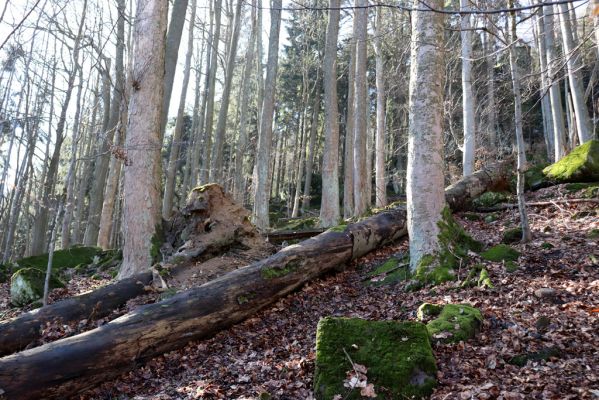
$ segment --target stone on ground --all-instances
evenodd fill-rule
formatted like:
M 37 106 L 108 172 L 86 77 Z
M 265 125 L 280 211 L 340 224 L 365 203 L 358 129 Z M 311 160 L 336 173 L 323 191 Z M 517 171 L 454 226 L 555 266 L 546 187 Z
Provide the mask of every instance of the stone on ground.
M 24 306 L 34 302 L 42 298 L 44 289 L 45 272 L 43 272 L 35 268 L 22 268 L 13 274 L 11 278 L 10 295 L 11 293 L 11 303 L 16 306 Z M 63 287 L 64 285 L 57 279 L 51 276 L 50 284 L 50 288 Z
M 436 383 L 436 366 L 427 329 L 424 324 L 418 322 L 370 321 L 354 318 L 339 318 L 327 317 L 320 320 L 317 330 L 316 345 L 316 367 L 314 385 L 315 398 L 323 400 L 329 400 L 339 395 L 344 399 L 363 399 L 361 387 L 350 387 L 353 368 L 362 370 L 362 365 L 366 370 L 358 384 L 362 386 L 373 385 L 371 389 L 382 399 L 424 398 L 430 395 Z
M 434 342 L 439 343 L 455 343 L 473 338 L 480 328 L 483 319 L 481 313 L 478 309 L 466 304 L 446 304 L 437 318 L 431 321 L 426 325 L 429 332 L 432 337 Z
M 590 182 L 599 180 L 599 140 L 591 140 L 575 148 L 566 156 L 557 162 L 545 168 L 543 172 L 548 178 L 558 183 L 577 182 Z

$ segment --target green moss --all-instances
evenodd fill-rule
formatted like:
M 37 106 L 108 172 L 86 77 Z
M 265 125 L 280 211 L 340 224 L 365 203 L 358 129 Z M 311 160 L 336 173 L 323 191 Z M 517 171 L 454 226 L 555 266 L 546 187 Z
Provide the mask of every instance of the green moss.
M 335 232 L 345 232 L 345 229 L 346 231 L 348 225 L 346 224 L 339 224 L 339 225 L 329 228 L 328 231 Z
M 241 305 L 249 302 L 256 297 L 256 293 L 254 292 L 250 292 L 238 296 L 237 299 L 238 304 Z
M 473 204 L 477 207 L 483 207 L 483 208 L 495 206 L 495 205 L 506 202 L 510 199 L 510 193 L 487 191 L 477 198 L 473 200 Z
M 554 246 L 552 244 L 547 242 L 544 242 L 541 244 L 541 248 L 547 250 L 554 248 Z
M 36 268 L 22 268 L 14 273 L 11 278 L 11 286 L 10 290 L 11 296 L 11 304 L 18 306 L 24 306 L 37 300 L 43 297 L 45 277 L 45 273 Z M 50 289 L 60 287 L 64 287 L 64 285 L 59 279 L 52 275 L 51 274 L 50 283 Z
M 587 182 L 599 180 L 599 140 L 591 140 L 575 148 L 566 156 L 557 162 L 543 169 L 543 173 L 550 179 L 559 183 L 574 182 Z
M 463 304 L 447 304 L 443 309 L 437 318 L 431 321 L 427 324 L 427 328 L 434 341 L 446 343 L 456 343 L 460 341 L 464 341 L 474 337 L 481 325 L 483 320 L 481 312 L 477 309 L 469 305 Z
M 478 280 L 478 286 L 482 288 L 486 287 L 488 288 L 492 288 L 494 287 L 488 273 L 487 269 L 483 268 L 482 267 Z
M 293 231 L 311 229 L 317 227 L 319 223 L 319 218 L 315 217 L 309 217 L 305 218 L 299 218 L 291 219 L 283 221 L 278 221 L 277 229 Z
M 430 317 L 434 317 L 438 316 L 441 312 L 444 306 L 443 305 L 427 303 L 423 303 L 418 307 L 417 312 L 417 318 L 420 322 Z
M 595 239 L 599 238 L 599 229 L 595 228 L 594 228 L 590 230 L 587 236 L 591 239 Z
M 154 264 L 162 261 L 162 255 L 160 250 L 165 241 L 164 233 L 161 224 L 157 224 L 155 228 L 155 232 L 151 238 L 151 244 L 150 253 L 152 261 L 152 264 Z
M 400 261 L 398 258 L 394 257 L 390 257 L 389 259 L 375 269 L 366 275 L 371 277 L 374 276 L 380 275 L 388 272 L 394 269 L 399 265 Z
M 508 244 L 513 243 L 519 242 L 522 238 L 522 229 L 519 227 L 515 228 L 513 228 L 505 230 L 502 235 L 502 243 Z
M 500 244 L 495 246 L 480 254 L 482 258 L 488 261 L 498 262 L 503 261 L 517 261 L 520 253 L 511 247 L 504 244 Z
M 561 354 L 561 352 L 558 348 L 554 347 L 550 347 L 548 348 L 544 348 L 537 352 L 526 353 L 518 355 L 513 357 L 508 361 L 510 364 L 522 367 L 526 365 L 528 361 L 545 361 L 552 357 L 559 358 Z
M 314 393 L 317 399 L 330 400 L 337 394 L 346 399 L 361 399 L 359 390 L 344 388 L 343 383 L 352 367 L 346 352 L 354 363 L 366 366 L 368 383 L 372 383 L 377 394 L 385 394 L 388 399 L 424 398 L 430 395 L 435 385 L 436 367 L 428 333 L 425 325 L 417 322 L 375 321 L 368 321 L 355 318 L 335 318 L 327 317 L 319 321 L 316 338 L 316 366 L 314 382 Z
M 488 214 L 490 215 L 485 216 L 484 221 L 487 223 L 489 223 L 497 221 L 499 219 L 498 214 L 494 213 Z
M 472 213 L 464 213 L 463 216 L 464 219 L 471 221 L 479 221 L 483 218 L 478 214 Z
M 513 261 L 507 261 L 505 264 L 505 268 L 507 272 L 512 273 L 518 270 L 520 266 Z
M 548 186 L 550 183 L 546 177 L 543 173 L 543 169 L 547 166 L 546 162 L 545 164 L 541 164 L 535 165 L 529 168 L 525 173 L 525 190 L 536 190 Z
M 273 267 L 265 268 L 261 270 L 261 276 L 265 279 L 272 279 L 284 276 L 297 270 L 300 265 L 298 261 L 293 260 L 289 262 L 282 267 Z
M 416 269 L 414 276 L 415 279 L 425 284 L 429 284 L 438 285 L 442 283 L 455 280 L 456 278 L 452 268 L 444 265 L 438 265 L 431 268 L 430 260 L 434 260 L 434 256 L 427 255 L 421 261 Z
M 102 253 L 102 249 L 95 247 L 90 247 L 77 246 L 67 249 L 54 251 L 52 267 L 54 271 L 61 271 L 65 269 L 77 267 L 79 265 L 87 265 L 94 262 L 94 258 L 100 256 Z M 48 253 L 40 255 L 21 259 L 16 261 L 16 262 L 20 268 L 35 268 L 41 271 L 45 272 L 48 264 Z

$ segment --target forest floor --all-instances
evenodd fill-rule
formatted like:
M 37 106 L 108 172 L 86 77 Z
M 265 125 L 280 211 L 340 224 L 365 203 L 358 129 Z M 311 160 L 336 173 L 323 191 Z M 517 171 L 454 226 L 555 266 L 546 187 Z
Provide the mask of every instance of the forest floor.
M 484 316 L 483 327 L 475 339 L 457 344 L 436 346 L 434 350 L 437 361 L 439 384 L 432 399 L 586 399 L 599 398 L 599 255 L 597 204 L 555 202 L 579 196 L 561 185 L 529 193 L 526 200 L 546 202 L 550 205 L 529 208 L 529 217 L 534 238 L 530 243 L 512 245 L 521 253 L 516 271 L 508 272 L 504 263 L 484 262 L 495 288 L 459 288 L 460 281 L 412 292 L 404 291 L 405 282 L 380 286 L 364 284 L 368 274 L 387 259 L 408 252 L 406 238 L 351 263 L 346 271 L 314 281 L 242 323 L 219 333 L 212 339 L 189 343 L 186 347 L 160 356 L 115 380 L 89 391 L 78 398 L 93 399 L 310 399 L 314 368 L 316 328 L 319 318 L 330 315 L 385 320 L 414 320 L 417 307 L 424 302 L 441 303 L 468 303 L 480 308 Z M 503 231 L 518 225 L 517 209 L 496 212 L 496 221 L 471 220 L 472 215 L 456 214 L 457 219 L 474 238 L 489 245 L 500 243 Z M 549 348 L 558 349 L 558 355 L 545 361 L 531 361 L 521 367 L 508 363 L 513 356 L 540 351 Z M 3 319 L 12 315 L 3 302 L 0 307 Z M 542 287 L 554 289 L 550 296 L 544 296 L 539 291 Z M 80 281 L 82 287 L 105 282 Z M 0 296 L 5 300 L 6 285 L 1 285 Z

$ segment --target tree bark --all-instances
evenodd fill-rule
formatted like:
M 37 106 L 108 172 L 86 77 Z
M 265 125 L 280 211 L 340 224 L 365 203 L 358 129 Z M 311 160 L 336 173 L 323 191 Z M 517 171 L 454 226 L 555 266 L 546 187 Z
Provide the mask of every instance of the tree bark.
M 541 88 L 540 87 L 542 111 L 544 122 L 544 136 L 546 144 L 548 160 L 553 160 L 554 152 L 554 136 L 553 120 L 551 114 L 551 106 L 548 91 L 550 86 L 547 68 L 547 61 L 544 24 L 543 7 L 539 7 L 539 13 L 535 19 L 535 26 L 536 24 L 538 50 L 540 62 Z
M 183 347 L 187 342 L 204 338 L 243 320 L 320 275 L 342 268 L 349 261 L 360 257 L 376 248 L 391 242 L 406 234 L 406 211 L 400 208 L 378 214 L 358 223 L 350 225 L 342 232 L 328 231 L 294 246 L 290 246 L 267 258 L 161 302 L 141 307 L 94 330 L 5 357 L 0 360 L 0 387 L 8 398 L 30 399 L 47 398 L 62 398 L 73 395 L 134 368 L 140 363 L 165 352 Z M 464 188 L 477 187 L 482 191 L 471 189 L 470 195 L 478 196 L 486 189 L 482 184 L 469 185 L 480 172 L 463 179 L 459 186 Z M 462 200 L 472 200 L 467 196 L 454 195 L 449 202 L 450 207 L 460 208 Z M 62 308 L 67 312 L 75 307 L 65 303 Z M 97 293 L 95 299 L 104 299 Z M 36 326 L 36 321 L 26 327 Z M 135 285 L 130 290 L 137 290 Z
M 316 143 L 318 135 L 321 100 L 321 84 L 320 77 L 318 75 L 317 80 L 314 90 L 315 95 L 313 105 L 310 130 L 308 146 L 308 152 L 306 156 L 305 173 L 305 177 L 301 210 L 302 213 L 310 207 L 312 178 L 316 148 Z
M 461 16 L 461 31 L 462 85 L 463 119 L 464 145 L 463 143 L 463 176 L 468 176 L 474 171 L 475 153 L 476 148 L 475 141 L 475 110 L 474 103 L 475 99 L 472 87 L 472 47 L 471 14 L 465 14 Z M 460 0 L 460 9 L 466 12 L 470 10 L 469 4 L 469 0 Z
M 282 0 L 272 0 L 271 5 L 271 22 L 269 38 L 269 44 L 267 68 L 267 72 L 264 89 L 264 95 L 260 121 L 260 126 L 257 150 L 256 168 L 257 172 L 257 178 L 255 186 L 254 207 L 254 222 L 257 227 L 264 230 L 269 227 L 270 161 L 272 142 L 272 129 L 274 113 L 274 105 L 276 86 L 276 77 L 278 69 L 278 53 Z
M 376 184 L 375 191 L 375 201 L 376 207 L 383 207 L 387 205 L 386 188 L 387 183 L 385 165 L 386 158 L 385 149 L 385 140 L 386 136 L 385 127 L 386 112 L 385 105 L 386 100 L 384 70 L 384 62 L 381 45 L 382 27 L 382 16 L 383 8 L 379 6 L 376 10 L 376 20 L 374 38 L 374 45 L 376 60 L 376 90 L 377 94 L 376 105 L 376 127 L 375 150 L 375 180 Z
M 355 0 L 355 7 L 362 7 L 354 9 L 354 17 L 356 20 L 356 52 L 354 106 L 355 130 L 353 164 L 354 171 L 353 175 L 354 191 L 354 216 L 361 216 L 366 212 L 370 205 L 370 198 L 368 198 L 365 188 L 371 172 L 367 170 L 367 158 L 368 154 L 367 143 L 369 106 L 368 91 L 368 85 L 366 73 L 367 59 L 367 31 L 368 17 L 367 0 Z
M 443 193 L 444 179 L 444 159 L 442 129 L 443 101 L 443 18 L 441 14 L 423 11 L 413 12 L 412 29 L 410 84 L 409 93 L 409 133 L 407 179 L 407 223 L 410 241 L 410 266 L 413 271 L 424 256 L 434 254 L 439 248 L 438 237 L 439 229 L 437 225 L 445 204 Z M 414 8 L 420 8 L 425 5 L 441 9 L 444 1 L 440 0 L 414 0 Z
M 322 178 L 322 194 L 320 214 L 320 223 L 324 228 L 336 225 L 340 219 L 339 200 L 339 122 L 337 88 L 337 46 L 340 16 L 340 0 L 329 0 L 329 9 L 323 64 L 324 110 L 325 119 L 324 124 L 324 133 L 325 139 L 323 155 Z
M 350 42 L 350 58 L 348 68 L 348 86 L 347 109 L 345 129 L 344 158 L 343 167 L 344 165 L 344 178 L 343 213 L 345 219 L 350 218 L 354 216 L 354 178 L 353 173 L 354 167 L 353 163 L 354 151 L 355 123 L 354 111 L 355 91 L 355 77 L 356 49 L 357 21 L 354 17 L 353 26 L 353 33 Z
M 134 36 L 134 59 L 131 72 L 132 90 L 130 98 L 127 137 L 126 141 L 127 161 L 125 168 L 123 219 L 123 234 L 124 240 L 123 263 L 119 273 L 119 280 L 149 269 L 153 262 L 152 243 L 161 226 L 160 208 L 161 204 L 161 160 L 160 155 L 162 144 L 160 132 L 161 114 L 163 99 L 165 64 L 165 39 L 167 20 L 167 2 L 160 0 L 139 0 L 135 21 Z

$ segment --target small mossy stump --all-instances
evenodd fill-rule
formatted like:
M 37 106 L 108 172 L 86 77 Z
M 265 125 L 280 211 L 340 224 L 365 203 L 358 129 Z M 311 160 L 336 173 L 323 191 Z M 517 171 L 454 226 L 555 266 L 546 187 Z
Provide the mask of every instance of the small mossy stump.
M 426 326 L 434 342 L 439 343 L 456 343 L 473 338 L 480 328 L 483 320 L 482 314 L 478 309 L 466 304 L 446 304 L 437 318 L 429 322 Z
M 550 179 L 558 183 L 577 182 L 588 182 L 599 181 L 599 140 L 591 140 L 575 148 L 566 156 L 557 162 L 543 169 L 543 173 Z
M 419 321 L 423 321 L 432 317 L 438 316 L 441 312 L 444 306 L 443 305 L 427 303 L 423 303 L 418 307 L 417 312 L 417 318 Z
M 502 243 L 507 244 L 515 243 L 519 242 L 522 238 L 522 229 L 519 227 L 515 228 L 511 228 L 504 231 L 502 235 Z
M 39 300 L 43 297 L 45 277 L 45 273 L 36 268 L 22 268 L 14 273 L 11 278 L 10 295 L 11 293 L 11 303 L 16 306 L 24 306 Z M 64 284 L 59 280 L 52 276 L 50 280 L 50 288 L 64 287 Z
M 483 259 L 494 262 L 509 261 L 516 262 L 521 253 L 509 246 L 505 244 L 500 244 L 495 246 L 494 246 L 484 252 L 480 254 Z
M 53 271 L 62 271 L 69 268 L 74 268 L 80 265 L 85 265 L 93 263 L 95 258 L 100 256 L 103 252 L 101 248 L 95 247 L 74 246 L 68 249 L 54 251 L 52 266 Z M 16 264 L 21 268 L 35 268 L 41 271 L 45 272 L 48 264 L 48 253 L 25 258 L 16 261 Z
M 316 366 L 314 382 L 314 394 L 318 400 L 330 400 L 339 394 L 345 399 L 362 399 L 359 388 L 351 389 L 343 386 L 348 372 L 352 370 L 352 362 L 367 367 L 367 382 L 373 385 L 379 399 L 390 399 L 427 398 L 436 386 L 436 366 L 426 325 L 418 322 L 370 321 L 354 318 L 340 318 L 326 317 L 319 321 L 316 338 Z
M 473 205 L 476 207 L 481 207 L 486 208 L 494 206 L 498 204 L 506 202 L 510 199 L 510 193 L 487 191 L 477 198 L 473 200 Z

